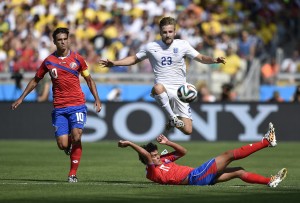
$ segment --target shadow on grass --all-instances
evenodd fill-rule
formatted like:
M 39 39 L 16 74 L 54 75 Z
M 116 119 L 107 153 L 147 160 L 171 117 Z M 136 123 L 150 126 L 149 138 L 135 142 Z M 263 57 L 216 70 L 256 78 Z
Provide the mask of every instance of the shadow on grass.
M 18 178 L 0 178 L 0 181 L 11 181 L 18 182 L 18 181 L 21 182 L 19 181 L 34 182 L 50 182 L 55 183 L 66 182 L 65 180 L 49 179 L 34 179 L 20 178 L 16 179 Z M 10 182 L 12 183 L 14 182 Z
M 89 180 L 87 181 L 83 181 L 86 182 L 102 183 L 111 184 L 120 184 L 120 185 L 122 184 L 127 185 L 125 184 L 131 185 L 129 184 L 135 185 L 139 184 L 146 185 L 156 185 L 156 183 L 154 183 L 147 181 L 120 181 L 104 180 Z
M 131 186 L 136 186 L 140 185 L 141 186 L 145 186 L 149 185 L 149 186 L 153 185 L 157 185 L 157 184 L 149 182 L 150 181 L 119 181 L 101 180 L 83 180 L 74 184 L 79 184 L 104 185 L 121 185 L 128 186 L 133 185 Z M 69 183 L 65 180 L 51 179 L 38 179 L 18 178 L 0 178 L 0 183 L 1 181 L 3 185 L 4 184 L 3 181 L 5 181 L 8 183 L 7 184 L 11 184 L 15 183 L 15 184 L 19 183 L 21 184 L 26 182 L 30 184 L 31 183 L 54 183 L 52 184 L 59 183 Z

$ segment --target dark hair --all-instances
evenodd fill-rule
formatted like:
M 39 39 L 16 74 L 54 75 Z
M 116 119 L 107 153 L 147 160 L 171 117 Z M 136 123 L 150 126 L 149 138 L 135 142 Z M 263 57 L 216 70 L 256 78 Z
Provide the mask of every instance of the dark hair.
M 68 35 L 66 36 L 69 36 L 69 29 L 67 28 L 59 27 L 53 32 L 52 36 L 54 41 L 56 40 L 56 35 L 60 33 L 64 33 Z
M 159 23 L 160 30 L 163 26 L 170 25 L 174 25 L 175 28 L 176 23 L 175 19 L 171 17 L 165 17 L 160 20 L 160 25 Z
M 233 85 L 230 83 L 226 83 L 222 85 L 222 90 L 221 94 L 220 101 L 231 101 L 231 92 L 233 88 Z
M 150 153 L 158 149 L 157 145 L 151 142 L 146 145 L 145 145 L 140 146 L 146 150 L 146 151 Z M 145 158 L 141 155 L 139 153 L 139 160 L 145 165 L 147 164 Z
M 233 89 L 233 85 L 229 83 L 226 83 L 222 85 L 223 90 L 227 91 L 231 91 Z

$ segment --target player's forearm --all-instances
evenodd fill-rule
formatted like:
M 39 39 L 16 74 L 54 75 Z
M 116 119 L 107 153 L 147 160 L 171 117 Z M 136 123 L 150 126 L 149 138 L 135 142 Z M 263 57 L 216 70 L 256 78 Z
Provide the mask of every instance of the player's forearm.
M 199 62 L 206 64 L 210 64 L 217 63 L 217 60 L 215 58 L 208 56 L 204 55 L 200 55 L 200 53 L 195 59 Z
M 127 57 L 123 59 L 117 61 L 113 61 L 113 65 L 116 66 L 128 66 L 136 64 L 138 61 L 137 57 L 135 56 L 131 56 Z
M 91 79 L 89 80 L 87 80 L 87 84 L 90 90 L 90 91 L 92 94 L 95 100 L 96 101 L 100 101 L 100 97 L 99 99 L 98 93 L 95 82 Z
M 38 82 L 36 78 L 33 78 L 27 85 L 25 89 L 20 97 L 23 101 L 25 97 L 37 86 Z
M 150 153 L 143 148 L 139 146 L 134 143 L 130 142 L 129 146 L 135 150 L 136 152 L 140 154 L 144 157 L 149 161 L 151 160 L 151 156 Z
M 166 146 L 167 145 L 171 147 L 178 153 L 181 155 L 185 155 L 187 153 L 187 149 L 186 149 L 182 146 L 176 143 L 169 140 L 166 142 Z

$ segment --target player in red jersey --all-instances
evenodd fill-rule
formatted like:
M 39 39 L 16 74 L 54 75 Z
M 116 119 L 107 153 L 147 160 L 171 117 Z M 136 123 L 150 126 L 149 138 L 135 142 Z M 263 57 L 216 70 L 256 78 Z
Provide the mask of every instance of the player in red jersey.
M 174 161 L 184 156 L 188 151 L 180 145 L 169 140 L 163 135 L 157 136 L 157 141 L 161 144 L 167 145 L 173 148 L 175 151 L 167 154 L 159 155 L 156 144 L 148 143 L 147 145 L 139 146 L 129 141 L 119 141 L 118 146 L 123 148 L 129 146 L 138 152 L 141 162 L 145 164 L 147 173 L 146 177 L 151 181 L 162 184 L 183 185 L 210 185 L 231 180 L 231 179 L 238 178 L 247 183 L 268 185 L 270 187 L 276 187 L 286 176 L 287 172 L 286 168 L 281 169 L 275 176 L 267 177 L 247 171 L 241 167 L 227 167 L 232 161 L 242 159 L 257 151 L 267 147 L 275 147 L 277 144 L 275 134 L 275 130 L 271 122 L 269 125 L 269 130 L 263 138 L 261 142 L 251 144 L 232 150 L 227 151 L 220 155 L 209 160 L 197 168 L 193 168 L 188 166 L 177 165 Z
M 87 110 L 85 98 L 80 85 L 79 74 L 84 77 L 91 92 L 95 100 L 95 108 L 97 112 L 101 112 L 101 102 L 94 81 L 89 73 L 87 64 L 81 55 L 70 50 L 69 45 L 69 30 L 66 28 L 57 28 L 53 33 L 53 41 L 56 46 L 56 51 L 47 57 L 40 66 L 35 75 L 27 85 L 23 93 L 10 107 L 14 110 L 22 103 L 24 99 L 37 85 L 47 72 L 49 73 L 52 82 L 53 100 L 52 122 L 55 129 L 55 133 L 57 144 L 60 150 L 64 150 L 67 155 L 70 155 L 71 164 L 68 179 L 69 182 L 77 182 L 77 178 L 76 174 L 80 161 L 82 153 L 81 138 L 84 126 L 86 122 Z

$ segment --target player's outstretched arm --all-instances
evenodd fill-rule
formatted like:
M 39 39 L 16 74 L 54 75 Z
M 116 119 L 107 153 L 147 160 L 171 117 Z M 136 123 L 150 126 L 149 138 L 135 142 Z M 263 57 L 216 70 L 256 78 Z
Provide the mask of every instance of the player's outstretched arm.
M 147 162 L 147 164 L 152 164 L 153 162 L 151 158 L 151 154 L 148 152 L 143 148 L 139 146 L 134 143 L 133 142 L 120 140 L 118 143 L 118 147 L 124 148 L 129 146 L 134 149 L 137 153 L 144 157 Z
M 168 138 L 163 135 L 159 135 L 157 138 L 157 142 L 161 143 L 159 144 L 164 144 L 169 146 L 173 148 L 179 156 L 183 156 L 187 153 L 187 149 L 186 149 L 182 146 L 176 143 L 169 140 L 168 139 Z
M 35 77 L 30 80 L 30 81 L 27 85 L 21 96 L 14 102 L 12 103 L 11 108 L 13 110 L 15 110 L 23 101 L 26 96 L 36 87 L 38 83 L 41 79 L 37 77 Z
M 139 62 L 139 60 L 134 54 L 133 56 L 129 56 L 120 60 L 114 61 L 109 60 L 107 59 L 108 60 L 103 60 L 101 59 L 98 63 L 99 65 L 103 67 L 107 67 L 110 68 L 108 67 L 119 66 L 128 66 L 133 65 Z

